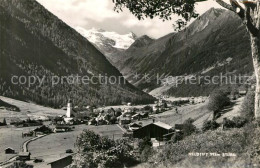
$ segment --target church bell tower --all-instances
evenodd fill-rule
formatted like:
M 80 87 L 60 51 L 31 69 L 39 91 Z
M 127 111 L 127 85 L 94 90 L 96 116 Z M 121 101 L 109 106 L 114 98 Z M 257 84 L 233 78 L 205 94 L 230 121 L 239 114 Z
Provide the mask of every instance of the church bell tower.
M 67 118 L 71 118 L 72 106 L 72 102 L 70 98 L 67 105 L 67 113 L 66 114 Z

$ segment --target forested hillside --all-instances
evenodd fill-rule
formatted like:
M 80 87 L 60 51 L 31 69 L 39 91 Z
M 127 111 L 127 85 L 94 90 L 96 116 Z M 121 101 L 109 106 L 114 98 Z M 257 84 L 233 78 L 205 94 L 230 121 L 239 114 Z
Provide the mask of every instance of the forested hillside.
M 233 13 L 225 10 L 212 8 L 198 18 L 186 28 L 180 32 L 170 34 L 151 42 L 146 45 L 138 47 L 133 45 L 123 53 L 121 61 L 118 65 L 120 72 L 127 77 L 130 82 L 141 89 L 149 91 L 162 85 L 156 79 L 158 73 L 160 77 L 175 76 L 207 75 L 212 76 L 222 74 L 232 74 L 251 75 L 253 74 L 250 43 L 249 37 L 245 27 L 240 18 Z M 174 96 L 190 96 L 207 95 L 216 87 L 220 87 L 217 85 L 199 85 L 183 85 L 177 88 L 172 88 L 167 93 Z M 147 73 L 151 82 L 147 81 L 142 78 Z M 135 77 L 135 73 L 140 74 L 140 78 L 136 79 Z
M 100 52 L 87 40 L 74 30 L 48 11 L 35 0 L 1 0 L 0 3 L 0 61 L 0 95 L 6 96 L 18 99 L 32 101 L 44 105 L 55 107 L 59 107 L 65 104 L 69 97 L 73 100 L 75 104 L 82 105 L 100 104 L 98 105 L 119 104 L 123 101 L 131 101 L 135 103 L 147 103 L 153 101 L 153 98 L 147 94 L 137 89 L 127 82 L 124 84 L 123 82 L 114 84 L 93 84 L 85 85 L 81 83 L 71 84 L 67 82 L 61 83 L 53 86 L 51 80 L 53 76 L 89 76 L 89 77 L 101 75 L 111 77 L 109 76 L 122 77 L 120 72 L 108 62 L 104 55 Z M 36 76 L 40 78 L 46 77 L 42 85 L 36 84 L 28 87 L 28 83 L 15 85 L 11 82 L 12 76 Z

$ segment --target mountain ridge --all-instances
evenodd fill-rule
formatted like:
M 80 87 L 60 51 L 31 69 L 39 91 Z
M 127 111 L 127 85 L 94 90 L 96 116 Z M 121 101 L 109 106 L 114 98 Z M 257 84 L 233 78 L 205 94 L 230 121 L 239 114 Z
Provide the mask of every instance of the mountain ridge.
M 245 27 L 240 19 L 233 13 L 227 10 L 211 8 L 193 22 L 186 28 L 179 32 L 169 34 L 156 40 L 147 46 L 139 48 L 128 48 L 123 54 L 120 64 L 115 65 L 126 78 L 133 84 L 139 88 L 148 92 L 154 89 L 162 86 L 162 82 L 158 83 L 156 79 L 157 74 L 165 76 L 179 76 L 200 75 L 203 71 L 205 75 L 215 75 L 221 72 L 225 73 L 230 72 L 252 75 L 252 66 L 249 37 Z M 205 86 L 198 85 L 194 86 L 184 85 L 178 88 L 172 87 L 170 91 L 166 93 L 175 96 L 207 96 L 212 90 L 218 86 L 209 85 Z M 233 58 L 229 65 L 215 66 L 216 64 L 224 62 L 229 58 Z M 149 80 L 148 82 L 142 77 L 146 74 L 149 74 Z M 134 74 L 140 74 L 140 78 L 136 79 Z M 209 68 L 214 66 L 210 71 Z M 192 88 L 198 88 L 193 90 Z
M 132 101 L 136 103 L 153 101 L 153 98 L 137 89 L 127 82 L 124 84 L 116 83 L 115 85 L 107 84 L 90 84 L 86 86 L 82 84 L 71 85 L 67 82 L 53 87 L 49 81 L 52 76 L 74 76 L 79 75 L 92 77 L 101 74 L 108 77 L 113 76 L 120 78 L 122 75 L 115 67 L 111 65 L 104 55 L 86 39 L 77 32 L 62 21 L 57 17 L 49 12 L 44 7 L 34 0 L 1 0 L 0 5 L 1 10 L 0 12 L 1 22 L 0 26 L 1 34 L 1 43 L 0 50 L 1 56 L 1 66 L 0 79 L 1 83 L 0 90 L 1 95 L 12 97 L 19 99 L 33 101 L 39 104 L 48 106 L 57 107 L 64 105 L 69 97 L 73 99 L 75 104 L 97 104 L 101 105 L 108 104 L 119 104 L 123 101 Z M 30 87 L 23 85 L 13 85 L 10 80 L 13 75 L 20 76 L 37 76 L 41 77 L 45 76 L 49 79 L 40 87 L 36 85 Z

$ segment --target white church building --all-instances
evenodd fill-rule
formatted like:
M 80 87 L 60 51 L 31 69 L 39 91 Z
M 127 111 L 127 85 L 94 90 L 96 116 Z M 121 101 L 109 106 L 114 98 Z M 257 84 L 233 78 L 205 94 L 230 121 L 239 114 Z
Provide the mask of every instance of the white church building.
M 72 102 L 69 98 L 69 100 L 67 104 L 67 108 L 66 117 L 65 116 L 64 120 L 66 124 L 71 124 L 73 120 L 74 115 L 75 117 L 75 112 L 73 110 Z

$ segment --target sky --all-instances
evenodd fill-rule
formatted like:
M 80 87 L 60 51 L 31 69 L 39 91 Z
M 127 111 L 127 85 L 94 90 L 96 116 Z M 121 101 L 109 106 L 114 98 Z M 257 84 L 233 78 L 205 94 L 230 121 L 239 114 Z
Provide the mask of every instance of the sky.
M 157 18 L 151 19 L 146 19 L 140 21 L 135 17 L 126 9 L 122 12 L 118 13 L 113 10 L 114 5 L 111 0 L 36 0 L 51 12 L 73 28 L 78 27 L 82 27 L 86 29 L 96 28 L 100 28 L 108 31 L 112 31 L 116 32 L 120 34 L 126 34 L 132 32 L 139 36 L 143 35 L 147 35 L 154 38 L 158 38 L 170 33 L 174 31 L 172 24 L 175 22 L 172 20 L 163 22 L 163 21 Z M 214 0 L 210 0 L 205 2 L 201 2 L 196 5 L 196 10 L 200 15 L 212 7 L 221 8 Z

